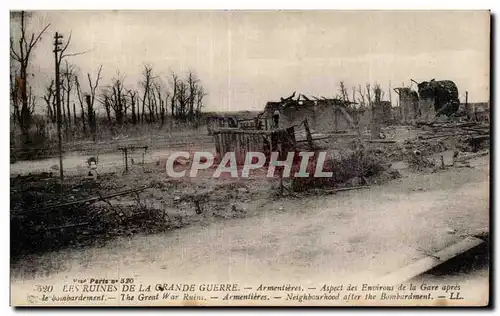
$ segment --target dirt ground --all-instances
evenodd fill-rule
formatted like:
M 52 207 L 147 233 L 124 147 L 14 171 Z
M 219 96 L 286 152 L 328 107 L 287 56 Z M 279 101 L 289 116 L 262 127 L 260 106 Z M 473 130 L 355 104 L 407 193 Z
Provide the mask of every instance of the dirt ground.
M 170 283 L 234 282 L 253 285 L 257 283 L 288 284 L 295 282 L 317 284 L 329 279 L 339 283 L 372 280 L 468 236 L 489 231 L 489 156 L 474 158 L 467 164 L 452 165 L 456 141 L 451 137 L 422 141 L 418 138 L 421 130 L 405 127 L 394 127 L 384 131 L 393 142 L 368 144 L 364 150 L 371 160 L 383 162 L 385 171 L 366 181 L 371 185 L 369 189 L 333 193 L 326 191 L 300 192 L 286 192 L 284 197 L 278 197 L 278 180 L 266 178 L 260 170 L 248 179 L 212 178 L 213 169 L 201 171 L 196 178 L 168 179 L 164 165 L 165 157 L 174 149 L 149 151 L 144 160 L 145 164 L 131 164 L 128 174 L 124 174 L 121 154 L 111 153 L 100 155 L 98 180 L 85 179 L 85 156 L 69 155 L 65 157 L 65 191 L 63 195 L 58 194 L 57 170 L 50 169 L 57 159 L 11 163 L 11 212 L 14 224 L 24 229 L 11 231 L 11 255 L 16 255 L 11 261 L 12 292 L 23 291 L 35 283 L 59 282 L 71 275 L 94 277 L 140 277 L 142 282 L 157 282 L 159 277 Z M 81 204 L 25 215 L 23 209 L 36 209 L 54 203 L 68 202 L 147 186 L 143 191 L 89 204 Z M 341 140 L 318 142 L 333 156 L 350 157 L 355 140 L 347 137 Z M 415 167 L 410 155 L 418 150 L 432 166 Z M 355 177 L 341 186 L 357 186 L 360 179 Z M 53 172 L 41 180 L 34 172 Z M 208 145 L 201 148 L 185 148 L 186 151 L 207 150 Z M 480 275 L 479 282 L 487 282 L 487 273 Z M 284 184 L 291 188 L 291 180 L 285 180 Z M 30 238 L 17 238 L 13 233 Z
M 375 186 L 368 190 L 342 192 L 329 196 L 312 196 L 298 200 L 285 199 L 268 202 L 247 213 L 245 217 L 220 221 L 215 219 L 182 229 L 154 235 L 138 235 L 114 240 L 101 247 L 71 249 L 40 255 L 31 255 L 11 267 L 12 291 L 20 293 L 36 283 L 63 282 L 68 276 L 109 277 L 121 276 L 138 277 L 144 282 L 207 282 L 238 282 L 249 285 L 282 283 L 319 284 L 329 280 L 336 283 L 362 281 L 374 279 L 447 246 L 468 235 L 472 235 L 489 230 L 489 156 L 471 160 L 471 168 L 454 168 L 429 174 L 408 173 L 402 178 L 382 186 Z M 489 281 L 485 278 L 481 281 L 485 284 Z

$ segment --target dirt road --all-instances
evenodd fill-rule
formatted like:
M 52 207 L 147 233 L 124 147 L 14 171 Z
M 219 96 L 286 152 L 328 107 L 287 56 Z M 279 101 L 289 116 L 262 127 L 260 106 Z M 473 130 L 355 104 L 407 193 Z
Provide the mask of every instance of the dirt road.
M 125 165 L 123 154 L 119 152 L 113 153 L 106 153 L 96 156 L 95 153 L 86 155 L 75 153 L 64 154 L 63 161 L 64 174 L 69 175 L 84 174 L 88 172 L 87 159 L 91 157 L 96 157 L 99 159 L 98 170 L 100 173 L 115 172 L 123 172 Z M 47 159 L 28 161 L 20 161 L 10 164 L 10 175 L 24 175 L 29 173 L 48 172 L 52 172 L 57 173 L 58 171 L 50 168 L 53 166 L 59 166 L 59 158 L 47 158 Z M 144 157 L 145 164 L 153 163 L 162 158 L 168 157 L 171 153 L 179 150 L 178 149 L 159 149 L 147 151 Z M 131 164 L 131 158 L 138 162 L 142 162 L 143 157 L 141 149 L 128 154 L 128 163 Z M 192 152 L 196 150 L 203 151 L 214 152 L 213 146 L 207 145 L 204 147 L 190 147 L 182 151 Z
M 313 197 L 299 200 L 287 199 L 271 202 L 263 209 L 246 218 L 217 221 L 205 226 L 196 225 L 166 234 L 134 237 L 115 241 L 101 248 L 70 250 L 28 258 L 12 269 L 12 293 L 27 293 L 33 284 L 66 282 L 67 278 L 80 277 L 136 277 L 143 282 L 164 283 L 238 283 L 242 286 L 256 286 L 260 284 L 298 284 L 314 286 L 325 283 L 362 282 L 373 280 L 453 243 L 467 235 L 487 231 L 489 226 L 489 156 L 472 160 L 473 168 L 457 168 L 430 174 L 411 174 L 383 186 L 376 186 L 369 190 L 342 192 L 328 197 Z M 59 270 L 59 273 L 31 278 L 33 270 L 41 271 L 42 267 Z

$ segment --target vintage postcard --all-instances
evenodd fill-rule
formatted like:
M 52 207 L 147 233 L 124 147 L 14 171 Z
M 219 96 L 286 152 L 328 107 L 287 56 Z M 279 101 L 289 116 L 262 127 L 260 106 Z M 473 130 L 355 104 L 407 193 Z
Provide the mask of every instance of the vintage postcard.
M 179 10 L 75 11 L 10 11 L 10 282 L 12 306 L 488 306 L 490 302 L 490 11 L 244 11 Z

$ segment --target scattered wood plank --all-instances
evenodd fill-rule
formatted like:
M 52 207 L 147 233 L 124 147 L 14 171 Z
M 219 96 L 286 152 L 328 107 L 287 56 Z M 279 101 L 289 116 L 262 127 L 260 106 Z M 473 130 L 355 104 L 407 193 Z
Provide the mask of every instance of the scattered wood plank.
M 373 139 L 369 140 L 366 140 L 366 142 L 371 143 L 396 143 L 396 141 L 394 140 L 378 139 Z
M 484 152 L 480 152 L 472 154 L 457 157 L 454 161 L 457 162 L 461 162 L 465 161 L 478 157 L 484 156 L 489 154 L 489 151 L 482 151 Z
M 340 188 L 333 190 L 336 192 L 347 191 L 351 190 L 368 189 L 371 187 L 369 186 L 353 186 L 355 187 L 350 187 Z
M 89 225 L 89 222 L 81 222 L 83 223 L 70 224 L 59 226 L 53 226 L 45 228 L 42 227 L 42 229 L 49 230 L 63 229 L 66 228 L 76 227 Z
M 475 140 L 483 140 L 490 139 L 490 135 L 479 135 L 477 136 L 473 136 L 472 139 Z
M 466 122 L 462 123 L 446 123 L 434 124 L 431 126 L 442 128 L 456 128 L 467 127 L 478 126 L 478 123 L 474 122 Z
M 118 192 L 104 196 L 100 197 L 95 197 L 81 200 L 64 203 L 50 205 L 41 208 L 26 210 L 20 212 L 16 212 L 14 215 L 22 214 L 32 212 L 36 212 L 44 210 L 75 205 L 89 203 L 94 203 L 100 200 L 103 200 L 118 196 L 125 195 L 136 192 L 140 192 L 150 187 L 149 186 L 145 186 L 139 188 L 126 190 L 124 191 Z
M 338 192 L 348 191 L 353 190 L 365 189 L 369 189 L 371 187 L 369 186 L 356 186 L 354 187 L 348 187 L 333 189 L 324 189 L 316 188 L 308 190 L 307 192 L 310 192 L 320 194 L 335 194 Z
M 432 135 L 432 134 L 419 135 L 418 138 L 422 140 L 426 140 L 443 137 L 458 136 L 465 136 L 467 135 L 474 136 L 475 134 L 476 133 L 465 131 L 461 132 L 457 132 L 444 134 L 436 134 Z M 430 135 L 431 136 L 426 136 L 426 135 Z
M 313 141 L 327 139 L 332 137 L 330 136 L 322 136 L 324 137 L 312 138 Z M 310 140 L 306 139 L 302 139 L 304 140 L 298 140 L 295 142 L 299 143 L 303 142 L 307 142 Z

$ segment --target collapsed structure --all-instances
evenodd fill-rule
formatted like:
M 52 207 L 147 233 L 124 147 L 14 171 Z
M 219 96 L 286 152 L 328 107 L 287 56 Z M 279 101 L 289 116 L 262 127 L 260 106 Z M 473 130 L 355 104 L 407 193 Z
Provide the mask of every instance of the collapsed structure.
M 302 94 L 298 95 L 297 99 L 293 99 L 295 93 L 287 98 L 283 98 L 278 102 L 267 102 L 263 112 L 260 113 L 259 118 L 264 121 L 264 126 L 271 126 L 273 113 L 278 110 L 280 114 L 280 126 L 286 126 L 297 125 L 307 118 L 310 129 L 326 132 L 331 132 L 356 128 L 357 122 L 364 110 L 359 111 L 353 107 L 355 103 L 338 99 L 328 99 L 323 97 L 320 99 L 313 96 L 313 100 Z
M 378 84 L 373 89 L 373 95 L 367 94 L 367 103 L 363 97 L 359 105 L 345 97 L 341 98 L 309 97 L 295 92 L 289 96 L 276 101 L 267 102 L 262 112 L 251 118 L 238 119 L 230 125 L 219 123 L 213 132 L 216 150 L 219 157 L 230 151 L 236 152 L 238 162 L 243 162 L 246 152 L 251 151 L 269 152 L 276 149 L 281 152 L 285 148 L 293 151 L 296 147 L 297 143 L 306 142 L 311 151 L 315 146 L 314 141 L 334 137 L 336 144 L 354 138 L 371 143 L 395 143 L 395 140 L 386 139 L 387 135 L 383 128 L 394 124 L 415 125 L 427 124 L 434 125 L 438 116 L 456 117 L 461 115 L 458 89 L 454 81 L 433 79 L 429 81 L 417 82 L 418 92 L 408 87 L 400 87 L 393 89 L 399 95 L 399 107 L 393 107 L 391 101 L 383 101 L 383 92 Z M 469 109 L 465 105 L 468 120 L 472 117 L 476 120 L 481 116 L 474 106 L 474 114 L 469 114 Z M 221 118 L 217 118 L 217 122 L 222 122 Z M 282 148 L 278 148 L 279 143 Z
M 433 105 L 436 115 L 442 114 L 448 116 L 456 113 L 459 107 L 460 103 L 458 96 L 458 89 L 456 85 L 453 81 L 447 80 L 436 81 L 433 78 L 431 81 L 418 83 L 419 96 L 422 103 Z
M 433 79 L 429 81 L 418 82 L 412 81 L 416 83 L 418 87 L 418 92 L 407 87 L 394 88 L 394 90 L 399 96 L 399 101 L 401 121 L 406 124 L 413 124 L 419 121 L 423 121 L 427 122 L 432 120 L 437 116 L 441 115 L 450 116 L 454 114 L 458 111 L 460 104 L 458 96 L 458 89 L 454 81 L 446 80 L 437 81 Z

